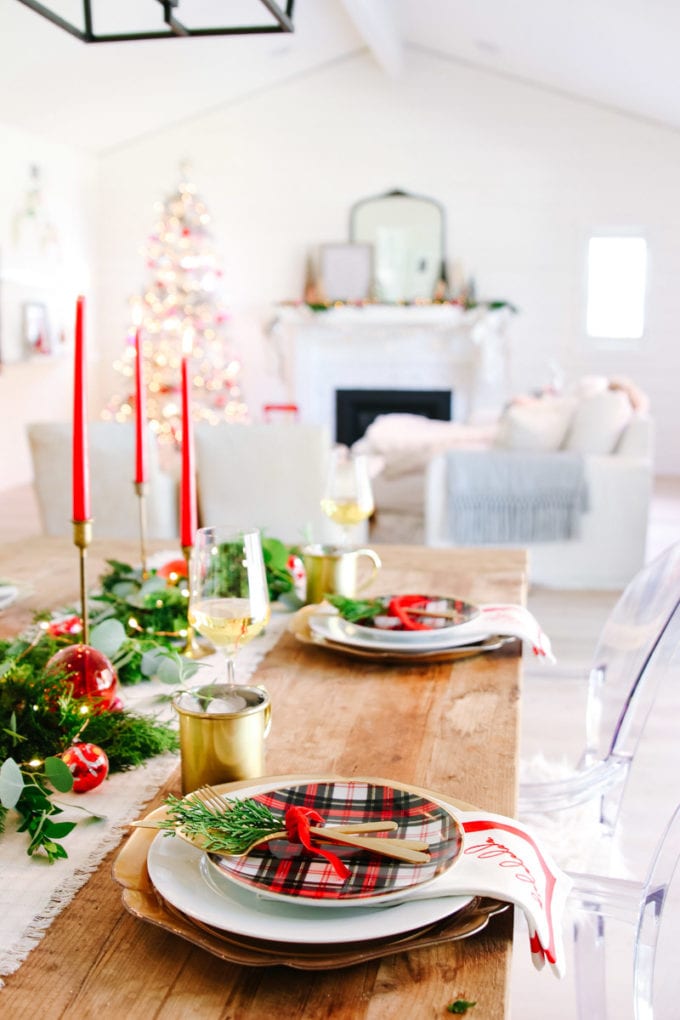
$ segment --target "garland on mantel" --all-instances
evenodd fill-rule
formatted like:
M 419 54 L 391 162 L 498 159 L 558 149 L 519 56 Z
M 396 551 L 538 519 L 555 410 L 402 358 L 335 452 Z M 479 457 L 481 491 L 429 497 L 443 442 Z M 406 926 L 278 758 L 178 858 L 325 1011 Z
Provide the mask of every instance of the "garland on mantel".
M 473 299 L 463 300 L 442 300 L 416 299 L 412 301 L 402 301 L 389 303 L 367 300 L 321 302 L 285 301 L 280 303 L 285 307 L 306 307 L 314 312 L 323 312 L 339 308 L 387 307 L 391 308 L 436 307 L 458 307 L 466 311 L 480 309 L 491 311 L 499 310 L 505 308 L 514 314 L 518 313 L 519 309 L 512 302 L 505 300 L 486 300 L 478 301 Z
M 4 828 L 9 809 L 16 809 L 21 819 L 19 830 L 29 833 L 28 854 L 44 856 L 51 862 L 67 855 L 59 840 L 74 828 L 74 823 L 53 820 L 62 811 L 53 801 L 53 793 L 73 789 L 74 776 L 62 757 L 75 748 L 101 750 L 111 772 L 128 770 L 165 751 L 178 749 L 177 730 L 156 720 L 126 710 L 118 699 L 105 707 L 101 699 L 78 695 L 74 685 L 64 672 L 50 672 L 49 665 L 56 653 L 80 643 L 81 621 L 72 609 L 57 617 L 42 615 L 28 631 L 13 639 L 0 642 L 0 834 Z M 174 561 L 143 577 L 140 569 L 110 559 L 97 593 L 90 596 L 91 627 L 89 646 L 109 659 L 122 685 L 157 679 L 174 687 L 184 684 L 200 666 L 181 654 L 187 638 L 188 592 L 183 561 Z M 291 551 L 277 539 L 262 538 L 270 598 L 293 597 L 294 582 L 289 567 Z

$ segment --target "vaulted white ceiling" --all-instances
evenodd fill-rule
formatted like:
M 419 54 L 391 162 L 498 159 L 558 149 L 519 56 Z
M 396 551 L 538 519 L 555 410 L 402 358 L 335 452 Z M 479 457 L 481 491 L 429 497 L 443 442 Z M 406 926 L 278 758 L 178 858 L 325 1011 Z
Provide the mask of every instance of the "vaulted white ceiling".
M 0 0 L 0 122 L 95 151 L 106 151 L 137 137 L 189 118 L 366 48 L 387 75 L 403 74 L 404 57 L 413 46 L 567 94 L 680 129 L 680 62 L 677 57 L 677 41 L 680 37 L 680 6 L 664 0 L 575 0 L 559 5 L 541 0 L 486 0 L 477 4 L 464 0 L 296 0 L 294 34 L 187 39 L 84 45 L 14 0 Z M 151 4 L 156 0 L 115 0 L 117 6 Z M 243 8 L 255 0 L 238 0 Z

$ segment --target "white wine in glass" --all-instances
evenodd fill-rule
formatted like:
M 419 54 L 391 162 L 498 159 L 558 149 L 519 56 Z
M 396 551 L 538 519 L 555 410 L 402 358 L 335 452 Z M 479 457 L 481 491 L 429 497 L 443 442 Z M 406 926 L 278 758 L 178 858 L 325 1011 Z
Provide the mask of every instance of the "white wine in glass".
M 354 455 L 345 447 L 337 447 L 332 451 L 324 490 L 321 502 L 321 509 L 328 518 L 342 527 L 344 535 L 344 545 L 349 545 L 350 529 L 368 519 L 374 510 L 374 504 L 367 459 L 362 455 Z
M 197 631 L 210 640 L 226 659 L 226 684 L 235 683 L 234 660 L 239 648 L 262 631 L 271 617 L 266 576 L 259 531 L 241 531 L 226 527 L 207 527 L 197 530 L 190 563 L 190 581 L 189 622 Z

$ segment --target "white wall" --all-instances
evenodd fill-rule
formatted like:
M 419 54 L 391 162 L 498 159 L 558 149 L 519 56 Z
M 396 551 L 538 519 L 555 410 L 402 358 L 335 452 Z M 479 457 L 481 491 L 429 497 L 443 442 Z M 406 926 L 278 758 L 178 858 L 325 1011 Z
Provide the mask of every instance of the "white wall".
M 101 308 L 110 362 L 120 349 L 127 320 L 126 300 L 147 279 L 138 249 L 153 225 L 153 203 L 174 188 L 178 160 L 190 156 L 196 183 L 213 215 L 212 226 L 224 257 L 225 295 L 238 317 L 253 313 L 266 320 L 272 301 L 301 297 L 305 253 L 319 242 L 347 239 L 349 206 L 361 197 L 398 187 L 439 198 L 448 212 L 448 258 L 458 258 L 476 280 L 480 297 L 512 299 L 522 310 L 514 325 L 513 375 L 517 390 L 546 382 L 554 358 L 571 378 L 586 372 L 628 375 L 649 392 L 658 422 L 658 471 L 680 474 L 680 448 L 675 441 L 675 389 L 680 367 L 678 338 L 680 258 L 677 183 L 680 166 L 680 134 L 671 130 L 454 63 L 410 49 L 404 77 L 395 81 L 384 76 L 363 54 L 107 154 L 102 159 Z M 631 225 L 639 227 L 650 240 L 652 261 L 648 332 L 639 350 L 613 353 L 597 349 L 584 335 L 583 280 L 585 245 L 591 229 Z M 250 322 L 240 335 L 248 399 L 254 410 L 276 393 L 276 381 L 263 376 L 270 365 Z
M 22 304 L 26 301 L 45 301 L 56 333 L 63 331 L 68 342 L 56 356 L 36 355 L 29 360 L 4 362 L 0 368 L 0 465 L 0 489 L 9 489 L 30 481 L 32 472 L 24 428 L 28 421 L 70 419 L 72 396 L 72 360 L 70 354 L 77 293 L 84 293 L 87 298 L 91 375 L 96 376 L 96 349 L 92 329 L 95 307 L 91 272 L 95 261 L 94 184 L 95 160 L 74 149 L 52 143 L 7 125 L 0 125 L 0 192 L 4 198 L 0 208 L 0 298 L 2 334 L 0 345 L 4 359 L 21 351 Z M 42 212 L 37 219 L 54 227 L 55 242 L 44 244 L 44 232 L 36 228 L 36 218 L 25 215 L 27 194 L 31 186 L 30 165 L 39 167 Z M 93 377 L 93 401 L 100 402 Z
M 14 129 L 0 127 L 4 154 L 0 178 L 4 196 L 20 197 L 25 192 L 28 163 L 36 162 L 43 168 L 43 189 L 67 252 L 63 291 L 68 308 L 79 289 L 88 292 L 93 414 L 121 382 L 110 366 L 121 351 L 128 323 L 128 301 L 148 280 L 141 249 L 155 222 L 154 204 L 175 188 L 179 160 L 192 159 L 195 180 L 213 215 L 212 227 L 223 260 L 226 300 L 234 312 L 234 332 L 244 364 L 245 395 L 256 416 L 263 401 L 283 396 L 273 357 L 259 326 L 269 320 L 276 300 L 301 297 L 305 256 L 318 242 L 347 239 L 349 208 L 359 198 L 397 187 L 437 197 L 448 210 L 448 260 L 458 259 L 475 278 L 480 296 L 509 298 L 522 309 L 513 326 L 513 375 L 517 391 L 546 382 L 551 360 L 557 360 L 572 378 L 588 371 L 630 376 L 649 392 L 658 425 L 658 472 L 680 474 L 680 451 L 675 441 L 675 393 L 680 357 L 676 324 L 680 319 L 677 180 L 680 163 L 679 133 L 410 49 L 403 78 L 385 78 L 367 55 L 351 58 L 101 156 L 96 166 L 80 152 L 46 144 Z M 583 335 L 583 254 L 589 231 L 603 227 L 637 225 L 650 238 L 652 261 L 648 333 L 639 350 L 612 353 L 596 349 Z M 69 357 L 7 368 L 0 374 L 2 487 L 9 488 L 31 477 L 22 424 L 34 417 L 63 417 L 69 412 Z M 3 264 L 10 249 L 12 204 L 8 200 L 0 215 Z M 99 196 L 98 220 L 91 216 L 93 192 Z

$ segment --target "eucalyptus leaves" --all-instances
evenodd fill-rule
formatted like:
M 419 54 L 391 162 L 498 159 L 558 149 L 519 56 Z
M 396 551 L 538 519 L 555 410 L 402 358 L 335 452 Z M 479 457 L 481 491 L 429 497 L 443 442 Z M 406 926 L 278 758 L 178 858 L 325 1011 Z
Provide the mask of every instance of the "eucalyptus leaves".
M 59 619 L 45 617 L 26 633 L 0 645 L 0 834 L 11 810 L 20 816 L 19 830 L 29 835 L 27 854 L 46 857 L 50 862 L 68 855 L 60 842 L 76 824 L 55 819 L 63 810 L 55 803 L 54 794 L 72 790 L 73 776 L 59 756 L 75 742 L 86 739 L 106 751 L 111 772 L 134 768 L 153 756 L 178 747 L 176 730 L 156 720 L 122 710 L 95 711 L 91 702 L 77 696 L 66 681 L 46 682 L 45 667 L 56 652 L 80 641 L 80 623 L 76 615 Z M 188 591 L 181 573 L 161 570 L 144 577 L 139 569 L 111 559 L 96 594 L 90 596 L 90 645 L 110 660 L 122 684 L 135 684 L 153 679 L 173 687 L 186 684 L 201 665 L 181 655 L 186 641 Z M 276 539 L 262 540 L 271 600 L 290 594 L 294 585 L 288 569 L 289 549 Z
M 71 772 L 60 758 L 51 755 L 42 764 L 42 772 L 35 768 L 20 768 L 13 758 L 6 759 L 0 767 L 0 832 L 4 826 L 4 821 L 8 810 L 15 809 L 21 816 L 20 832 L 27 831 L 29 838 L 28 855 L 43 854 L 51 863 L 58 859 L 67 857 L 67 852 L 58 841 L 70 833 L 75 826 L 75 822 L 53 820 L 54 816 L 62 813 L 62 809 L 55 804 L 51 797 L 51 791 L 66 792 L 71 790 L 73 783 Z

